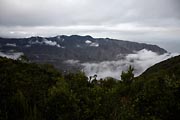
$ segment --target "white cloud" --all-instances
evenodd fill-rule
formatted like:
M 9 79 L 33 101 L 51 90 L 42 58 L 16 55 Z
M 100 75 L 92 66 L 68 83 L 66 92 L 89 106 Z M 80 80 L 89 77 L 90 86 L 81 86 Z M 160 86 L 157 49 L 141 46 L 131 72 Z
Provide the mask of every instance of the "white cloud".
M 29 41 L 29 44 L 44 44 L 52 46 L 55 46 L 61 48 L 66 48 L 62 46 L 55 41 L 53 41 L 43 38 L 43 41 L 39 41 L 38 39 L 35 41 Z M 26 45 L 26 47 L 31 47 L 28 45 Z
M 48 45 L 53 46 L 58 46 L 57 42 L 55 41 L 51 41 L 46 39 L 45 38 L 43 42 Z
M 16 44 L 14 43 L 7 43 L 6 46 L 16 47 Z
M 66 47 L 62 46 L 55 41 L 48 40 L 44 38 L 43 41 L 43 43 L 47 45 L 54 46 L 61 48 L 65 48 Z
M 68 61 L 64 61 L 64 63 L 70 64 L 75 65 L 73 64 L 78 64 L 79 62 L 79 60 L 66 60 Z
M 84 66 L 83 71 L 89 76 L 93 76 L 91 75 L 97 74 L 99 78 L 109 77 L 107 76 L 113 77 L 117 79 L 120 79 L 121 72 L 127 70 L 130 64 L 131 65 L 135 68 L 135 72 L 134 72 L 136 76 L 141 74 L 143 72 L 148 68 L 153 65 L 159 62 L 167 59 L 173 56 L 175 56 L 179 54 L 174 54 L 166 53 L 162 55 L 158 55 L 157 53 L 144 49 L 139 51 L 138 51 L 133 54 L 129 54 L 123 59 L 116 61 L 106 61 L 98 63 L 82 63 L 83 68 Z
M 92 43 L 92 41 L 88 40 L 86 40 L 85 43 L 88 44 Z
M 99 44 L 97 43 L 91 43 L 90 46 L 93 47 L 99 47 Z
M 12 53 L 8 53 L 0 52 L 0 56 L 13 59 L 17 59 L 22 55 L 24 54 L 21 52 Z

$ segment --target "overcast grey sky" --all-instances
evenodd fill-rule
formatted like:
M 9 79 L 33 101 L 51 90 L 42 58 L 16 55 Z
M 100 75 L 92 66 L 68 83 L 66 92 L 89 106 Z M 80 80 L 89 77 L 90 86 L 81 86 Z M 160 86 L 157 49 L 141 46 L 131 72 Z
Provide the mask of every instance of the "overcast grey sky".
M 160 40 L 167 41 L 180 41 L 180 0 L 0 0 L 0 36 L 5 37 L 16 37 L 41 36 L 50 36 L 66 34 L 67 35 L 75 34 L 84 35 L 91 35 L 95 37 L 106 37 L 138 41 L 156 41 Z

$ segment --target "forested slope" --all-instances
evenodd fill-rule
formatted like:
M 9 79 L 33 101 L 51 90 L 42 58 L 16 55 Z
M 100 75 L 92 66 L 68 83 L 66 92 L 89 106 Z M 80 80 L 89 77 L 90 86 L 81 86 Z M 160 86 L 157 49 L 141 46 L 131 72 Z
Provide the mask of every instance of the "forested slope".
M 177 77 L 175 78 L 180 80 L 180 56 L 176 56 L 176 57 L 171 58 L 167 60 L 161 62 L 151 67 L 144 72 L 141 76 L 141 77 L 145 77 L 146 79 L 149 78 L 157 78 L 172 77 Z
M 96 80 L 96 75 L 89 80 L 84 73 L 80 72 L 73 74 L 70 73 L 63 75 L 50 65 L 41 65 L 25 62 L 27 61 L 13 60 L 0 57 L 0 120 L 176 120 L 180 119 L 180 90 L 179 69 L 180 71 L 179 62 L 179 56 L 156 65 L 148 70 L 141 76 L 137 78 L 134 78 L 132 73 L 133 69 L 123 73 L 122 77 L 124 81 L 119 81 L 112 78 L 108 78 L 99 80 Z M 174 72 L 171 77 L 170 72 Z M 166 66 L 164 69 L 164 63 Z M 166 72 L 163 70 L 169 70 Z M 160 75 L 160 77 L 155 77 Z

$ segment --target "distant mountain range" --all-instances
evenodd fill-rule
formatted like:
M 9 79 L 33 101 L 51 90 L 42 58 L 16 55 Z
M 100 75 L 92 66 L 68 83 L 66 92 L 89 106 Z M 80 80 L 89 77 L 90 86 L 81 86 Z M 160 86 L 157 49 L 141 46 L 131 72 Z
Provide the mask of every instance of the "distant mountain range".
M 82 69 L 80 68 L 82 67 L 75 63 L 94 62 L 111 61 L 116 60 L 123 59 L 123 57 L 127 55 L 143 49 L 145 49 L 150 50 L 159 54 L 163 54 L 167 52 L 167 51 L 162 48 L 158 47 L 157 45 L 153 45 L 142 43 L 133 42 L 121 40 L 106 38 L 94 38 L 90 36 L 86 36 L 72 35 L 71 36 L 61 35 L 62 36 L 48 37 L 41 37 L 19 38 L 0 38 L 0 52 L 4 54 L 22 53 L 30 59 L 30 61 L 40 63 L 48 63 L 52 64 L 57 68 L 61 70 L 73 70 Z

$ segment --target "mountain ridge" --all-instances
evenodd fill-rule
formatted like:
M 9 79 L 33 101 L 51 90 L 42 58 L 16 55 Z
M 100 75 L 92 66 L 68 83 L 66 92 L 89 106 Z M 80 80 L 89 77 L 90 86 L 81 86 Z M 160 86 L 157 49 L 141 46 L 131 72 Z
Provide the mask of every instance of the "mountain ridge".
M 161 54 L 167 53 L 168 52 L 164 49 L 159 47 L 160 46 L 134 42 L 129 41 L 121 40 L 106 38 L 94 38 L 88 35 L 84 36 L 76 35 L 69 35 L 71 36 L 63 35 L 56 35 L 58 36 L 50 37 L 38 37 L 40 36 L 25 38 L 0 38 L 0 51 L 3 52 L 7 53 L 20 52 L 24 53 L 31 61 L 39 63 L 49 63 L 60 69 L 64 70 L 65 66 L 67 68 L 69 67 L 71 71 L 71 69 L 78 68 L 78 70 L 80 66 L 68 65 L 64 62 L 68 60 L 77 60 L 80 62 L 95 62 L 110 61 L 117 60 L 121 59 L 128 54 L 131 54 L 135 52 L 140 50 L 145 49 Z

